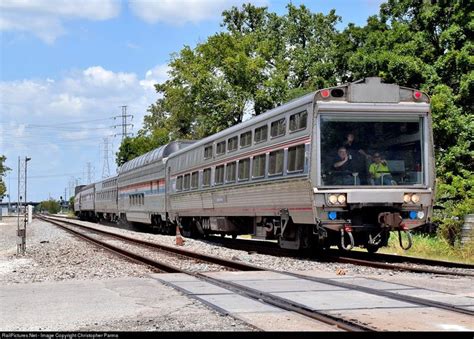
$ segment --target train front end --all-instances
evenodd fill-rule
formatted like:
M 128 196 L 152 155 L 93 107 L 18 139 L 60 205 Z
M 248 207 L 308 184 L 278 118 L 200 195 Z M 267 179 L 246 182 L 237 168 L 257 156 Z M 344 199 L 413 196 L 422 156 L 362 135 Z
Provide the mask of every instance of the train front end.
M 412 243 L 410 230 L 430 223 L 434 196 L 434 163 L 431 121 L 429 99 L 427 95 L 417 90 L 383 83 L 380 78 L 367 78 L 350 84 L 318 91 L 315 95 L 315 111 L 313 129 L 312 180 L 313 184 L 316 224 L 313 232 L 323 247 L 334 245 L 347 250 L 357 246 L 365 247 L 370 252 L 374 252 L 379 248 L 386 245 L 391 232 L 396 232 L 402 247 L 408 249 Z

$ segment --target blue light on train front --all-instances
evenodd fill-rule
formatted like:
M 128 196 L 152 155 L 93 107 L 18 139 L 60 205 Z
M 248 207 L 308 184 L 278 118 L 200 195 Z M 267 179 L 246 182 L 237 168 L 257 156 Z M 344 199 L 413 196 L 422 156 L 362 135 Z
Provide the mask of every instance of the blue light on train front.
M 409 215 L 410 219 L 411 219 L 413 220 L 417 218 L 417 212 L 415 211 L 410 211 Z
M 329 212 L 328 213 L 328 218 L 331 220 L 335 220 L 337 217 L 337 212 L 333 211 Z

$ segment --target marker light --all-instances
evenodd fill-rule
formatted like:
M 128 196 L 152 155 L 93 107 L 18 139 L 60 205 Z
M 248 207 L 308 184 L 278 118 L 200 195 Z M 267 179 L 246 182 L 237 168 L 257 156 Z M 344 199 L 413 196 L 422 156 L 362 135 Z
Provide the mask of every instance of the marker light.
M 414 99 L 417 100 L 421 99 L 422 95 L 422 93 L 418 91 L 414 91 L 413 94 Z
M 333 211 L 329 212 L 328 213 L 328 218 L 331 220 L 335 220 L 337 217 L 337 212 Z
M 420 201 L 420 197 L 416 194 L 413 194 L 411 197 L 411 201 L 414 203 L 418 203 Z
M 410 211 L 409 215 L 410 219 L 411 219 L 413 220 L 417 218 L 417 214 L 419 214 L 415 211 Z
M 423 219 L 425 215 L 426 214 L 422 211 L 418 211 L 417 215 L 418 219 Z
M 330 91 L 326 89 L 325 89 L 321 91 L 321 96 L 324 98 L 328 98 L 330 95 Z

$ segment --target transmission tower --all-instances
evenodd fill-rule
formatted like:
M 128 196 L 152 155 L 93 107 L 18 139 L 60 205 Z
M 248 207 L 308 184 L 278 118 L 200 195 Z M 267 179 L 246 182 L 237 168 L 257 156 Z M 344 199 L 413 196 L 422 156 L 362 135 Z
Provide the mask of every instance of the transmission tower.
M 122 122 L 120 125 L 115 125 L 112 127 L 116 128 L 121 126 L 122 128 L 122 132 L 120 133 L 115 134 L 116 137 L 116 135 L 120 135 L 122 136 L 122 140 L 129 135 L 130 135 L 134 134 L 130 132 L 127 132 L 127 127 L 133 127 L 133 124 L 128 123 L 127 120 L 129 118 L 133 119 L 133 115 L 127 114 L 127 106 L 121 106 L 122 112 L 123 113 L 119 116 L 115 116 L 114 119 L 121 118 Z
M 104 157 L 103 162 L 102 177 L 103 179 L 108 177 L 110 176 L 109 157 L 109 146 L 108 139 L 106 136 L 104 139 Z

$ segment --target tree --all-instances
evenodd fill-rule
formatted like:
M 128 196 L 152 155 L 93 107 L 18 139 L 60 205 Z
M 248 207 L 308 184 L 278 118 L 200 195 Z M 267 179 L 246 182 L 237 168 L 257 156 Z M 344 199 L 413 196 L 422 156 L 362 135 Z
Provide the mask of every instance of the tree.
M 10 170 L 11 169 L 5 166 L 4 163 L 6 161 L 6 157 L 4 155 L 0 155 L 0 200 L 1 202 L 4 196 L 5 196 L 6 190 L 6 186 L 3 180 L 3 176 L 5 176 L 6 172 Z
M 60 205 L 58 201 L 51 199 L 50 200 L 44 201 L 43 201 L 38 205 L 38 209 L 41 211 L 47 210 L 50 214 L 57 214 L 60 210 Z

